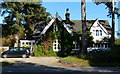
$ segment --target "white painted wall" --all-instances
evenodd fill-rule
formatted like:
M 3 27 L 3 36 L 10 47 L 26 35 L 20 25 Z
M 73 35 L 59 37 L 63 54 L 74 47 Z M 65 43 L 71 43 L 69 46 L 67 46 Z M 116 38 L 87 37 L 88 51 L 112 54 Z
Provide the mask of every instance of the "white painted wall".
M 91 34 L 91 37 L 92 35 L 94 39 L 93 40 L 95 43 L 97 39 L 98 40 L 100 41 L 103 40 L 104 37 L 110 38 L 110 36 L 105 28 L 100 24 L 98 20 L 96 20 L 94 24 L 92 26 L 90 30 Z M 101 30 L 102 32 L 102 36 L 98 35 L 100 36 L 96 36 L 96 30 Z
M 20 47 L 24 47 L 24 45 L 26 45 L 31 46 L 29 47 L 35 46 L 35 40 L 20 40 Z

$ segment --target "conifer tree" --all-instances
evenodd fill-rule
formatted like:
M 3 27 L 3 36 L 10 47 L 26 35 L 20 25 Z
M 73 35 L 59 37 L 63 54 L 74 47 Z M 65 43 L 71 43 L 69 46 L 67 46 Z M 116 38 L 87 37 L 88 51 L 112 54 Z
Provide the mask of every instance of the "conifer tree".
M 51 14 L 48 12 L 46 12 L 46 8 L 41 5 L 41 3 L 35 2 L 4 2 L 0 3 L 0 9 L 2 9 L 1 14 L 2 12 L 1 16 L 4 16 L 5 14 L 4 20 L 4 24 L 5 22 L 8 26 L 8 29 L 5 31 L 8 31 L 6 35 L 14 35 L 19 37 L 15 37 L 18 38 L 19 38 L 20 33 L 21 34 L 24 33 L 26 33 L 27 37 L 27 39 L 32 39 L 32 36 L 34 29 L 35 22 L 36 23 L 43 21 L 48 21 L 49 17 L 47 17 Z M 16 42 L 18 42 L 17 40 Z

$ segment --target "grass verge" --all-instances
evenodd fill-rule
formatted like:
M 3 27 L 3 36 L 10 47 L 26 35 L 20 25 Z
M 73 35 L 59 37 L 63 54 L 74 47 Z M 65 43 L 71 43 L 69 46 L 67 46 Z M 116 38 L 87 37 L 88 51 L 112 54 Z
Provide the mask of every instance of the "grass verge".
M 61 64 L 62 62 L 66 62 L 66 64 L 70 64 L 77 65 L 84 67 L 90 66 L 89 61 L 87 60 L 78 58 L 74 56 L 67 56 L 69 57 L 61 58 L 60 60 Z

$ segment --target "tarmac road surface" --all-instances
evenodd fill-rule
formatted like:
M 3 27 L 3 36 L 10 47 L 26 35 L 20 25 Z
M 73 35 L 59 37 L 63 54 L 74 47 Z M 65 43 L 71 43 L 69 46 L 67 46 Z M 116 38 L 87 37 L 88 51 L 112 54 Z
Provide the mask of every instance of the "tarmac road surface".
M 63 64 L 59 63 L 58 62 L 60 58 L 58 57 L 32 57 L 28 58 L 5 58 L 7 59 L 0 58 L 0 62 L 15 62 L 15 64 L 6 66 L 0 66 L 0 68 L 3 74 L 7 73 L 5 72 L 13 74 L 16 72 L 18 73 L 16 74 L 19 74 L 19 72 L 28 73 L 34 72 L 34 74 L 36 73 L 41 74 L 38 72 L 56 72 L 60 73 L 62 72 L 66 72 L 70 74 L 71 73 L 75 73 L 80 72 L 80 74 L 82 73 L 87 74 L 120 74 L 120 67 L 74 67 L 64 66 Z

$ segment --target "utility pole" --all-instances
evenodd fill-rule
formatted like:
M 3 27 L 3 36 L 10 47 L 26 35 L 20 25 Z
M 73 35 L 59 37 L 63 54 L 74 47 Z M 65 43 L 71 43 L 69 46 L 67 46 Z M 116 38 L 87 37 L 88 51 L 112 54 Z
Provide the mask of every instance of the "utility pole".
M 82 54 L 86 54 L 87 52 L 87 33 L 86 20 L 86 0 L 81 0 L 81 9 L 82 13 L 81 11 L 82 17 L 81 16 L 82 20 L 82 48 L 81 52 Z
M 115 21 L 114 8 L 114 0 L 112 0 L 112 28 L 111 41 L 112 44 L 111 45 L 113 48 L 115 41 L 115 35 L 114 37 L 115 33 L 115 30 L 114 32 L 115 28 Z

